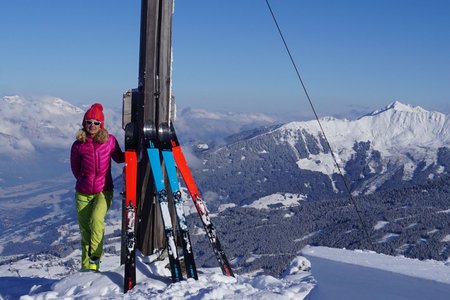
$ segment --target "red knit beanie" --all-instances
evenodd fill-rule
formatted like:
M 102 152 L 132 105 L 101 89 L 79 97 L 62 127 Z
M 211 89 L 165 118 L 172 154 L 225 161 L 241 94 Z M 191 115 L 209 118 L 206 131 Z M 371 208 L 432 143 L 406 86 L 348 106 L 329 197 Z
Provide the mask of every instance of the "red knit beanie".
M 83 125 L 84 128 L 86 124 L 84 123 L 88 120 L 96 120 L 101 122 L 100 128 L 104 128 L 104 121 L 103 106 L 99 103 L 94 103 L 86 112 L 84 116 L 82 125 Z

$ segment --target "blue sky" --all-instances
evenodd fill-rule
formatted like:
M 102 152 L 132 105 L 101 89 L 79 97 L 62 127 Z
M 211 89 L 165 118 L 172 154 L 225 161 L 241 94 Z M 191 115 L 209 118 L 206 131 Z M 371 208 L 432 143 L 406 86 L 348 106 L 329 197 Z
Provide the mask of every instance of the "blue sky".
M 450 114 L 450 1 L 442 0 L 425 1 L 411 0 L 348 0 L 336 1 L 270 0 L 271 4 L 311 97 L 320 115 L 349 115 L 367 112 L 383 107 L 395 100 Z M 140 0 L 51 1 L 1 0 L 0 5 L 0 38 L 1 44 L 0 95 L 18 94 L 28 96 L 49 95 L 58 97 L 78 105 L 99 101 L 107 105 L 120 107 L 122 91 L 137 86 Z M 262 112 L 303 116 L 311 114 L 306 98 L 300 86 L 264 0 L 176 0 L 173 28 L 173 90 L 179 106 L 224 111 Z

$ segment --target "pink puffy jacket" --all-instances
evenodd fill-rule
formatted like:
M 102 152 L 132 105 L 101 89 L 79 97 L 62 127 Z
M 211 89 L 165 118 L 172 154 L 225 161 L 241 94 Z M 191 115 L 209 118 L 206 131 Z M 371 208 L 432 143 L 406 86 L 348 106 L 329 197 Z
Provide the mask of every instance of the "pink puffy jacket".
M 75 188 L 77 192 L 89 194 L 94 194 L 99 192 L 113 190 L 113 182 L 111 172 L 111 158 L 118 163 L 124 163 L 124 155 L 115 137 L 109 134 L 104 130 L 98 139 L 96 135 L 95 140 L 88 136 L 84 133 L 78 134 L 77 139 L 73 144 L 71 150 L 71 168 L 76 180 L 76 184 Z

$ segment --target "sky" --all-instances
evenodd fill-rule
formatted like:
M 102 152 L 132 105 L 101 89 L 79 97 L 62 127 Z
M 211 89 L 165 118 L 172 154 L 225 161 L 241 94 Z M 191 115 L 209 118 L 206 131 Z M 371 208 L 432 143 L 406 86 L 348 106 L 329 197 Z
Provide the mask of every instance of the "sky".
M 450 28 L 450 0 L 381 0 L 377 1 L 361 0 L 332 1 L 328 0 L 269 0 L 312 101 L 320 115 L 355 116 L 381 108 L 396 100 L 428 109 L 450 114 L 450 40 L 447 35 Z M 53 1 L 0 0 L 0 95 L 55 96 L 77 105 L 87 104 L 97 101 L 113 107 L 121 107 L 123 91 L 137 86 L 138 66 L 140 0 Z M 173 91 L 179 107 L 201 108 L 218 111 L 257 112 L 303 116 L 311 116 L 311 109 L 264 0 L 176 0 L 173 21 Z

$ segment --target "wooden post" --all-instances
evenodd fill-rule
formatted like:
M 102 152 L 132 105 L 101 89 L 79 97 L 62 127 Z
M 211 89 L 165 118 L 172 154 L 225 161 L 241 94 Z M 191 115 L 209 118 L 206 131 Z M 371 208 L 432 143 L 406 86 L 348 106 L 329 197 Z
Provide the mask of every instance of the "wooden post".
M 173 0 L 142 0 L 141 13 L 141 32 L 139 65 L 138 96 L 137 100 L 140 114 L 135 118 L 139 128 L 143 129 L 144 123 L 149 121 L 156 126 L 165 123 L 169 124 L 171 120 L 171 98 L 172 30 Z M 151 255 L 157 249 L 165 248 L 162 220 L 158 204 L 156 203 L 148 159 L 145 153 L 145 146 L 143 140 L 143 130 L 138 131 L 140 146 L 138 150 L 140 155 L 138 182 L 138 204 L 137 247 L 144 255 Z

